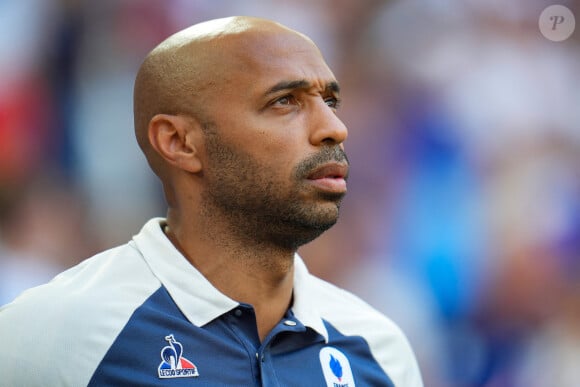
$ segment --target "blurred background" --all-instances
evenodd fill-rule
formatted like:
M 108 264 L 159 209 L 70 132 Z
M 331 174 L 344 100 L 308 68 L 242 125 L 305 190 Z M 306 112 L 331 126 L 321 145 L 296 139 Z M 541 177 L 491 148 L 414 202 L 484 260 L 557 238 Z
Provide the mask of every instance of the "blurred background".
M 300 251 L 314 273 L 355 292 L 396 321 L 407 334 L 419 360 L 426 386 L 578 387 L 580 375 L 580 25 L 568 40 L 553 42 L 541 35 L 537 22 L 542 10 L 554 2 L 533 0 L 401 0 L 297 0 L 282 3 L 263 0 L 0 0 L 0 305 L 10 301 L 24 289 L 49 280 L 53 275 L 106 248 L 128 241 L 149 217 L 165 215 L 160 185 L 149 170 L 132 134 L 132 86 L 137 69 L 147 52 L 173 32 L 205 19 L 241 14 L 271 18 L 309 35 L 319 46 L 344 89 L 340 115 L 351 130 L 346 146 L 353 168 L 340 224 Z M 580 24 L 580 1 L 560 1 L 576 15 Z

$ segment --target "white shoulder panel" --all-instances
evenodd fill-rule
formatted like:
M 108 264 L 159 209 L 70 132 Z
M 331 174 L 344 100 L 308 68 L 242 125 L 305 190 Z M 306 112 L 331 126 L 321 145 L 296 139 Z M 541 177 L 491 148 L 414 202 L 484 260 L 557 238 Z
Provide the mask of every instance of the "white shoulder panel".
M 60 274 L 47 284 L 26 291 L 14 301 L 0 309 L 0 372 L 2 386 L 78 386 L 87 385 L 97 366 L 134 311 L 161 285 L 155 278 L 137 250 L 132 243 L 103 252 Z
M 362 300 L 351 293 L 311 275 L 310 289 L 313 300 L 323 319 L 329 322 L 344 335 L 353 335 L 360 336 L 366 340 L 374 357 L 384 370 L 392 379 L 396 386 L 411 387 L 422 387 L 423 385 L 420 373 L 415 356 L 406 337 L 396 324 Z

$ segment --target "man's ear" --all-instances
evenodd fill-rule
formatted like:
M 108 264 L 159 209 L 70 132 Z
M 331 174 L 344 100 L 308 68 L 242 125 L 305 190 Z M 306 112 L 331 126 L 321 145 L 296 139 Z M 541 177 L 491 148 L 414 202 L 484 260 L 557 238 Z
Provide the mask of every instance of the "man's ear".
M 202 169 L 202 163 L 200 158 L 198 149 L 202 136 L 201 127 L 194 118 L 186 116 L 163 114 L 157 114 L 150 120 L 148 130 L 148 137 L 151 144 L 155 150 L 167 163 L 180 169 L 194 173 L 199 173 Z

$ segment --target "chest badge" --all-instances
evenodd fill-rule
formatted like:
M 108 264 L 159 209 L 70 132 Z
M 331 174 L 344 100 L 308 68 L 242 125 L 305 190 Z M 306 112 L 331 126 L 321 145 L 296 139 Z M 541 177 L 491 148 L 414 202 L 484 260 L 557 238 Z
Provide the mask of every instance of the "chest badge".
M 195 377 L 199 376 L 197 368 L 191 361 L 182 356 L 183 350 L 182 344 L 176 340 L 172 334 L 165 337 L 165 340 L 170 344 L 162 348 L 160 353 L 162 361 L 158 367 L 158 374 L 159 378 L 172 378 Z
M 320 350 L 319 357 L 327 387 L 355 387 L 355 384 L 352 372 L 348 358 L 344 354 L 344 353 L 333 347 L 325 347 Z

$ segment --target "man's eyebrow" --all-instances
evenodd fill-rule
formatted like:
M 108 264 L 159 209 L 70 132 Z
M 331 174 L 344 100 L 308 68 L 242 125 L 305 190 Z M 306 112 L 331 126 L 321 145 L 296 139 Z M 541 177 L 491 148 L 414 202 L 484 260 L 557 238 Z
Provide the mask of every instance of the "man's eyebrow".
M 265 94 L 268 95 L 284 90 L 306 89 L 311 87 L 311 83 L 305 80 L 295 80 L 293 81 L 282 81 L 276 84 L 269 89 Z M 335 93 L 339 93 L 340 87 L 336 81 L 331 81 L 326 84 L 325 89 L 326 92 L 330 91 Z
M 330 91 L 338 94 L 340 92 L 340 88 L 339 84 L 335 81 L 330 81 L 326 86 L 325 91 Z

